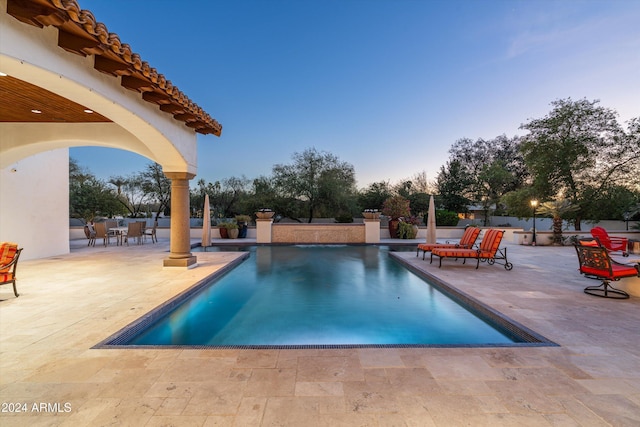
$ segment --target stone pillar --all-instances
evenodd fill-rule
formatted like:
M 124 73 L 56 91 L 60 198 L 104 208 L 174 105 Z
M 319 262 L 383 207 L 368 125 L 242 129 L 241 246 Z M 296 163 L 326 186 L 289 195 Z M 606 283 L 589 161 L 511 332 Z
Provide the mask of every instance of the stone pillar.
M 168 258 L 164 258 L 164 267 L 184 267 L 195 266 L 197 258 L 191 254 L 190 231 L 190 204 L 189 181 L 196 175 L 186 172 L 169 172 L 164 174 L 172 181 L 171 186 L 171 217 L 170 240 L 170 252 Z
M 256 219 L 256 243 L 272 243 L 272 227 L 273 219 Z
M 380 243 L 380 218 L 374 219 L 368 219 L 364 218 L 365 230 L 365 243 L 373 243 L 375 244 Z

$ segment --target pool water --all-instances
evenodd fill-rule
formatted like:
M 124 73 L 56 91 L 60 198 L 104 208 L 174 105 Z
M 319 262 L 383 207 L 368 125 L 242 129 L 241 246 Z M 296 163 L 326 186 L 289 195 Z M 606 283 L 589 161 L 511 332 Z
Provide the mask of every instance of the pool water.
M 305 346 L 331 345 L 486 345 L 515 343 L 521 341 L 506 329 L 478 317 L 388 256 L 389 248 L 373 246 L 259 246 L 250 248 L 250 257 L 228 273 L 216 280 L 128 340 L 127 345 L 194 346 Z

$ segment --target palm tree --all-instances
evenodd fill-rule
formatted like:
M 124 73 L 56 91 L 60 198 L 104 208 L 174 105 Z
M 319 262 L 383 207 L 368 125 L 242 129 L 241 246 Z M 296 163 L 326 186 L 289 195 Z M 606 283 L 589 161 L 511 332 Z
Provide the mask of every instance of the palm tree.
M 550 215 L 553 219 L 553 224 L 552 229 L 553 231 L 552 244 L 557 245 L 562 245 L 562 233 L 563 217 L 569 213 L 574 212 L 580 207 L 577 205 L 573 205 L 569 199 L 558 199 L 557 200 L 545 202 L 538 207 L 537 212 L 543 215 Z

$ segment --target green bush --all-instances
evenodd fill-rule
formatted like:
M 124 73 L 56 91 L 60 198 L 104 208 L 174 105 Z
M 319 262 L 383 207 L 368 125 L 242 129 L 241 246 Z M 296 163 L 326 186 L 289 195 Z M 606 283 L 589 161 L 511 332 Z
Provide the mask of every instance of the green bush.
M 344 214 L 335 217 L 335 222 L 338 223 L 352 223 L 354 220 L 352 215 L 348 214 Z
M 415 238 L 417 233 L 416 232 L 412 224 L 405 222 L 401 221 L 398 225 L 398 238 L 403 239 L 413 239 Z
M 443 210 L 436 210 L 436 224 L 439 226 L 457 226 L 459 219 L 458 214 L 455 212 Z M 426 223 L 426 216 L 425 221 Z

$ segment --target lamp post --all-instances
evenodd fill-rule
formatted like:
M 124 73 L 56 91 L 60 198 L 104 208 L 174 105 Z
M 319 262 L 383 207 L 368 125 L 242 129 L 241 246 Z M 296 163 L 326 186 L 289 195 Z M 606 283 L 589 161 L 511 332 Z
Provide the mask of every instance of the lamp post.
M 536 210 L 538 203 L 539 202 L 535 199 L 534 199 L 530 201 L 530 203 L 533 209 L 533 227 L 532 246 L 536 246 Z
M 629 224 L 630 214 L 629 212 L 625 212 L 623 215 L 623 217 L 626 223 L 626 229 L 628 232 L 629 228 Z

